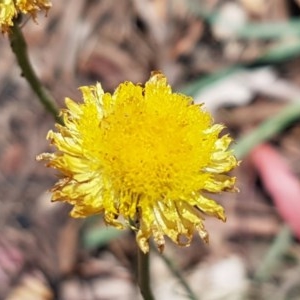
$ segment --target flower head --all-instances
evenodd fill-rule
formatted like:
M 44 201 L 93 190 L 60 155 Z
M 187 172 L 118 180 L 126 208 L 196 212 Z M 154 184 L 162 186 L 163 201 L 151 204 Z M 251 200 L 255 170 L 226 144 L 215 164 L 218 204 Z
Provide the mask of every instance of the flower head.
M 47 12 L 51 6 L 51 2 L 48 0 L 2 0 L 0 3 L 0 26 L 3 33 L 9 31 L 9 27 L 13 26 L 13 18 L 17 16 L 19 13 L 30 14 L 35 21 L 37 11 L 43 10 Z
M 48 138 L 57 149 L 55 153 L 43 153 L 37 159 L 48 161 L 48 166 L 59 170 L 62 174 L 61 178 L 52 189 L 52 199 L 69 202 L 73 206 L 72 217 L 83 217 L 103 212 L 106 224 L 121 228 L 129 226 L 137 231 L 137 241 L 142 251 L 147 252 L 149 248 L 148 240 L 152 237 L 161 251 L 164 246 L 164 235 L 180 245 L 189 245 L 195 230 L 205 241 L 209 237 L 203 225 L 204 214 L 214 216 L 225 221 L 224 208 L 208 197 L 207 193 L 218 193 L 224 190 L 234 191 L 235 178 L 225 174 L 237 165 L 236 159 L 228 148 L 232 139 L 227 135 L 219 136 L 224 126 L 212 123 L 212 116 L 199 105 L 193 104 L 192 98 L 178 93 L 173 93 L 164 75 L 154 71 L 144 87 L 128 82 L 122 83 L 112 95 L 103 91 L 100 84 L 81 87 L 84 103 L 78 104 L 67 98 L 66 107 L 62 112 L 65 125 L 57 125 L 57 132 L 49 131 Z

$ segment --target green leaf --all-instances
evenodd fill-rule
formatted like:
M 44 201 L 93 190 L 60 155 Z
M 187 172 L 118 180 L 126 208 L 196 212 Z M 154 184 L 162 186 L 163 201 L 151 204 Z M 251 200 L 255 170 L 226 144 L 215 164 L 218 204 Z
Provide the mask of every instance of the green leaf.
M 108 245 L 111 241 L 119 237 L 127 231 L 121 230 L 119 230 L 113 227 L 91 227 L 93 228 L 89 228 L 84 231 L 82 240 L 84 247 L 90 250 Z

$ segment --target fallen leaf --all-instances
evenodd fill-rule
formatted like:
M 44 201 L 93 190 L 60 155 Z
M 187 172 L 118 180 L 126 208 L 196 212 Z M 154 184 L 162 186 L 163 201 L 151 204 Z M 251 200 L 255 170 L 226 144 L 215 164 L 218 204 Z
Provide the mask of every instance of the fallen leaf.
M 255 148 L 250 155 L 251 161 L 258 172 L 262 180 L 264 186 L 272 198 L 276 206 L 279 213 L 292 230 L 295 235 L 300 238 L 300 185 L 299 180 L 293 173 L 281 155 L 271 146 L 267 144 L 262 144 Z

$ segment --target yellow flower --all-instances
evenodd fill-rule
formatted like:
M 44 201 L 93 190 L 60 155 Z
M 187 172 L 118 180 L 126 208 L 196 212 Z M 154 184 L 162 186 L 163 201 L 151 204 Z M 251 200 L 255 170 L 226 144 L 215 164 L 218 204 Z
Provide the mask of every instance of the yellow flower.
M 128 82 L 122 83 L 112 95 L 103 91 L 100 84 L 81 87 L 84 103 L 78 104 L 67 98 L 66 103 L 67 109 L 61 110 L 65 125 L 57 125 L 57 132 L 49 131 L 48 138 L 57 149 L 55 153 L 45 153 L 38 156 L 38 160 L 48 160 L 48 166 L 59 170 L 62 174 L 61 178 L 52 189 L 52 200 L 67 201 L 74 206 L 71 215 L 75 217 L 83 217 L 103 212 L 106 224 L 121 228 L 128 226 L 137 231 L 137 243 L 144 253 L 149 250 L 149 237 L 153 239 L 162 252 L 165 242 L 163 236 L 167 236 L 177 244 L 185 246 L 189 245 L 196 230 L 205 241 L 209 238 L 203 224 L 204 214 L 217 217 L 225 222 L 224 208 L 208 197 L 208 193 L 218 193 L 224 190 L 234 191 L 235 178 L 225 174 L 237 165 L 236 159 L 228 148 L 232 140 L 228 135 L 218 136 L 224 127 L 218 124 L 213 125 L 211 115 L 200 106 L 193 104 L 192 98 L 178 93 L 173 93 L 164 75 L 158 72 L 153 72 L 145 87 Z
M 0 20 L 1 32 L 5 32 L 9 31 L 9 27 L 13 26 L 13 18 L 17 16 L 19 13 L 30 14 L 35 21 L 37 11 L 43 10 L 47 12 L 51 6 L 51 2 L 48 0 L 2 0 L 0 3 Z

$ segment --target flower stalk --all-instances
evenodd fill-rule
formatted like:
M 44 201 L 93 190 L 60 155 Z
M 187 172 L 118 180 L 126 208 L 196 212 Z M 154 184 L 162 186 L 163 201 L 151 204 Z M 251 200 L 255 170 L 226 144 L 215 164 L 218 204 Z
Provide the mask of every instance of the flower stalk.
M 58 110 L 55 104 L 54 100 L 44 88 L 42 84 L 34 71 L 29 59 L 27 49 L 27 45 L 25 39 L 21 30 L 18 23 L 15 21 L 9 33 L 9 37 L 11 45 L 12 50 L 15 55 L 22 72 L 22 76 L 25 78 L 43 106 L 44 106 L 46 110 L 50 112 L 58 123 L 62 123 Z
M 142 251 L 139 246 L 138 249 L 138 282 L 142 296 L 143 296 L 144 300 L 155 300 L 154 296 L 153 296 L 150 284 L 151 284 L 150 276 L 149 259 L 149 252 L 147 253 L 142 252 Z

